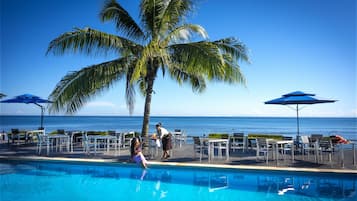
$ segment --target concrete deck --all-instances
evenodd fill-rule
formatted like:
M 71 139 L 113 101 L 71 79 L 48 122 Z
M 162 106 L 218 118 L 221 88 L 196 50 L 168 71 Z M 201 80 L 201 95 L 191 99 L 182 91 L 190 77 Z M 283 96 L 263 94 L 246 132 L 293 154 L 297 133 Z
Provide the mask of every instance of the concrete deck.
M 344 165 L 342 168 L 341 152 L 337 152 L 332 155 L 332 163 L 329 163 L 327 154 L 323 156 L 323 161 L 319 163 L 315 163 L 314 156 L 309 157 L 296 154 L 294 160 L 291 160 L 290 156 L 286 157 L 285 160 L 280 156 L 278 163 L 273 158 L 269 158 L 268 165 L 263 158 L 257 160 L 254 149 L 243 152 L 241 150 L 230 153 L 229 161 L 224 158 L 216 158 L 208 163 L 208 158 L 206 154 L 200 162 L 198 153 L 194 158 L 193 144 L 186 144 L 181 147 L 176 147 L 171 151 L 171 155 L 170 159 L 160 160 L 161 150 L 159 152 L 158 156 L 154 158 L 147 157 L 150 165 L 186 166 L 203 167 L 213 167 L 218 168 L 241 169 L 268 170 L 302 171 L 315 172 L 357 173 L 357 168 L 356 164 L 353 164 L 353 153 L 351 149 L 344 150 Z M 130 163 L 130 155 L 128 149 L 121 149 L 120 153 L 112 151 L 109 152 L 101 151 L 96 154 L 93 153 L 89 154 L 84 153 L 79 145 L 75 147 L 74 152 L 50 152 L 49 156 L 46 156 L 46 150 L 43 148 L 43 153 L 40 157 L 36 151 L 36 144 L 22 144 L 18 145 L 14 144 L 0 143 L 0 159 L 42 160 L 82 161 L 91 162 Z

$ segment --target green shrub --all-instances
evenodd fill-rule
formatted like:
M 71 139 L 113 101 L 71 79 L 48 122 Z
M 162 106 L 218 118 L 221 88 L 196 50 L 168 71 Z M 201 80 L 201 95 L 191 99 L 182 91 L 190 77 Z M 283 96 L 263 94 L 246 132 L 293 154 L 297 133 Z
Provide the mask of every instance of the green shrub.
M 61 134 L 65 134 L 65 131 L 62 129 L 58 129 L 60 130 L 56 130 L 49 133 L 49 135 Z
M 109 134 L 105 131 L 87 131 L 87 135 L 106 135 Z
M 49 135 L 53 135 L 58 134 L 57 131 L 53 131 L 49 133 Z
M 248 139 L 262 138 L 273 139 L 278 140 L 282 140 L 283 138 L 283 136 L 282 135 L 270 134 L 248 134 Z
M 228 139 L 229 135 L 230 134 L 224 133 L 212 133 L 208 135 L 208 138 L 217 139 Z

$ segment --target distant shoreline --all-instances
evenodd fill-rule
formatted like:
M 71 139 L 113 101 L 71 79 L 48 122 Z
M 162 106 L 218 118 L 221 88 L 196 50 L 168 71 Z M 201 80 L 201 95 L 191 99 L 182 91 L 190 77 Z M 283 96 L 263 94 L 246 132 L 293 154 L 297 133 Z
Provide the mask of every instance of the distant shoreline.
M 291 118 L 296 119 L 296 116 L 198 116 L 200 115 L 194 116 L 185 116 L 165 115 L 152 115 L 149 117 L 157 117 L 164 118 L 162 117 L 179 118 Z M 46 117 L 129 117 L 140 118 L 144 116 L 136 115 L 43 115 Z M 314 117 L 310 116 L 299 116 L 299 118 L 337 118 L 344 119 L 342 118 L 351 119 L 357 119 L 357 117 L 347 117 L 343 116 L 339 117 L 340 116 L 332 117 L 322 117 L 318 116 Z M 3 116 L 13 116 L 22 117 L 20 116 L 29 117 L 36 117 L 41 115 L 28 115 L 24 114 L 20 115 L 4 114 L 5 115 L 0 115 L 0 117 Z
M 181 129 L 191 136 L 198 136 L 210 133 L 232 133 L 236 132 L 253 133 L 276 133 L 283 134 L 287 136 L 295 136 L 297 131 L 297 124 L 296 117 L 235 117 L 191 116 L 150 116 L 149 132 L 155 132 L 155 124 L 160 121 L 168 130 Z M 99 130 L 103 131 L 108 130 L 114 130 L 122 132 L 131 131 L 140 131 L 142 127 L 143 116 L 75 116 L 77 115 L 67 116 L 52 115 L 50 116 L 45 116 L 43 124 L 47 132 L 50 132 L 58 129 L 73 130 Z M 337 133 L 350 139 L 357 139 L 357 118 L 339 117 L 301 117 L 299 120 L 299 133 L 308 135 L 313 133 L 317 134 L 332 135 Z M 10 131 L 12 128 L 25 129 L 35 129 L 39 127 L 41 119 L 39 115 L 13 115 L 9 116 L 0 116 L 0 130 Z

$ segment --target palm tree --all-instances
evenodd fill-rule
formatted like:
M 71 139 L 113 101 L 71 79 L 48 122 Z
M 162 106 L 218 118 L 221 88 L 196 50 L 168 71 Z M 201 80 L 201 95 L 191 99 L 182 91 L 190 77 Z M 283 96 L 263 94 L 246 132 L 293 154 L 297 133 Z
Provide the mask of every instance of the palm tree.
M 245 84 L 245 79 L 240 69 L 238 61 L 248 61 L 247 49 L 241 42 L 234 38 L 228 38 L 212 41 L 208 41 L 206 31 L 199 25 L 185 23 L 184 18 L 193 11 L 194 0 L 142 0 L 140 6 L 140 18 L 142 26 L 137 23 L 121 5 L 114 0 L 108 0 L 105 4 L 100 14 L 101 21 L 113 21 L 120 35 L 115 35 L 88 28 L 77 28 L 70 32 L 66 32 L 55 39 L 49 44 L 47 55 L 50 51 L 56 55 L 61 55 L 67 52 L 81 52 L 87 54 L 106 53 L 113 51 L 118 55 L 117 59 L 86 67 L 78 71 L 70 72 L 62 78 L 49 97 L 54 101 L 49 111 L 54 112 L 64 111 L 68 113 L 74 113 L 93 97 L 108 89 L 116 82 L 123 79 L 126 81 L 126 103 L 131 115 L 134 108 L 136 89 L 145 97 L 145 104 L 142 131 L 142 136 L 147 136 L 148 133 L 151 101 L 155 80 L 159 71 L 181 84 L 186 83 L 190 84 L 194 92 L 202 92 L 206 87 L 206 82 L 212 80 L 226 82 L 232 84 Z M 198 38 L 202 38 L 199 42 Z

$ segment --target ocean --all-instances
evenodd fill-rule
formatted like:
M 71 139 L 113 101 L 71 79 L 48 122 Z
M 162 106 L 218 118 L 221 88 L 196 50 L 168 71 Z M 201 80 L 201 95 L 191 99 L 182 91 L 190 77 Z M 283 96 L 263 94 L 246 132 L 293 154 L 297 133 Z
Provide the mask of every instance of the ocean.
M 190 117 L 154 116 L 150 118 L 150 124 L 149 133 L 155 132 L 155 124 L 161 122 L 165 128 L 169 130 L 180 129 L 190 136 L 199 136 L 206 135 L 210 133 L 226 133 L 243 132 L 247 134 L 251 133 L 280 134 L 287 136 L 296 136 L 297 130 L 296 118 L 290 117 Z M 100 131 L 114 130 L 119 132 L 136 131 L 140 132 L 142 127 L 142 116 L 44 116 L 44 125 L 46 132 L 50 132 L 59 129 L 69 130 Z M 343 136 L 348 139 L 352 139 L 357 140 L 357 118 L 321 118 L 303 117 L 299 119 L 300 125 L 300 135 L 307 135 L 316 134 L 331 135 L 338 134 Z M 9 131 L 13 128 L 28 130 L 38 129 L 40 122 L 40 116 L 0 116 L 0 131 Z

